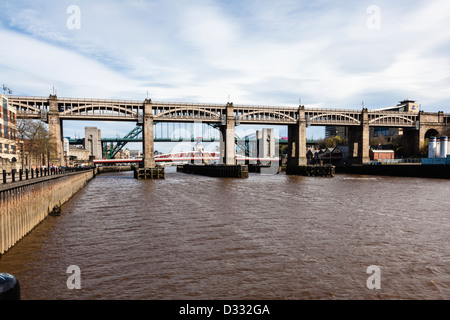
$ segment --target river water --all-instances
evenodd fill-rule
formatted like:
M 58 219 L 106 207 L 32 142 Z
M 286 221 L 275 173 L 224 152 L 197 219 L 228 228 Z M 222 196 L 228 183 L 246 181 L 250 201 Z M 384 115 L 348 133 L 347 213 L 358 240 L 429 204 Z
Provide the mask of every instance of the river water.
M 47 218 L 0 258 L 0 271 L 14 274 L 20 280 L 22 299 L 297 299 L 450 299 L 450 184 L 448 180 L 349 175 L 338 175 L 333 178 L 251 174 L 248 179 L 214 178 L 178 173 L 172 168 L 166 168 L 166 180 L 135 180 L 130 172 L 100 174 L 63 206 L 61 216 Z M 81 289 L 69 289 L 67 268 L 74 265 L 79 267 Z M 369 265 L 379 269 L 374 273 L 367 271 Z

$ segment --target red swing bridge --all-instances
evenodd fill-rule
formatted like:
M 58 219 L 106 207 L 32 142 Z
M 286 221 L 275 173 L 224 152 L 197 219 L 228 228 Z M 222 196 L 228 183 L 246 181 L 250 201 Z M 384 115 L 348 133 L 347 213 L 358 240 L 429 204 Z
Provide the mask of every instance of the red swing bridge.
M 189 151 L 185 152 L 179 152 L 163 154 L 158 154 L 154 156 L 155 162 L 172 163 L 189 163 L 193 162 L 214 163 L 218 163 L 220 160 L 220 152 L 196 151 Z M 94 160 L 94 164 L 108 164 L 131 163 L 137 163 L 142 162 L 142 159 L 97 159 L 99 160 Z M 236 161 L 239 162 L 247 162 L 245 161 L 254 162 L 264 162 L 279 161 L 278 157 L 274 158 L 247 157 L 240 155 L 235 155 Z

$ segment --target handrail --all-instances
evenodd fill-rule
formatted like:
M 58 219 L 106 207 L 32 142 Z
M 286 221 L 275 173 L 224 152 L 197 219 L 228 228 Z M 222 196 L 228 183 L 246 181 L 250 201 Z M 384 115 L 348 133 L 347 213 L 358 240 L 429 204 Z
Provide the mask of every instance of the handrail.
M 58 102 L 95 102 L 108 103 L 131 104 L 141 106 L 144 104 L 145 100 L 129 100 L 111 99 L 89 98 L 74 98 L 61 97 L 57 98 Z M 221 104 L 215 103 L 178 102 L 158 101 L 151 101 L 152 106 L 196 106 L 216 108 L 220 108 L 222 109 L 226 107 L 226 103 Z M 280 106 L 258 105 L 235 104 L 233 108 L 260 109 L 276 109 L 286 111 L 294 111 L 298 110 L 298 106 Z M 311 108 L 305 107 L 305 112 L 333 112 L 340 113 L 344 112 L 361 113 L 362 109 L 326 108 Z M 39 101 L 46 102 L 50 99 L 48 97 L 8 95 L 7 94 L 7 99 L 33 101 Z M 415 112 L 401 111 L 367 110 L 369 114 L 394 114 L 399 115 L 417 116 L 420 114 Z M 444 113 L 444 116 L 450 116 L 450 113 Z
M 28 170 L 18 169 L 20 170 L 13 169 L 9 172 L 3 169 L 0 175 L 0 186 L 13 183 L 27 181 L 32 181 L 38 178 L 55 176 L 55 177 L 64 175 L 64 174 L 83 171 L 91 170 L 94 168 L 89 166 L 88 167 L 72 168 L 51 167 L 50 169 L 46 168 L 45 169 L 39 168 Z

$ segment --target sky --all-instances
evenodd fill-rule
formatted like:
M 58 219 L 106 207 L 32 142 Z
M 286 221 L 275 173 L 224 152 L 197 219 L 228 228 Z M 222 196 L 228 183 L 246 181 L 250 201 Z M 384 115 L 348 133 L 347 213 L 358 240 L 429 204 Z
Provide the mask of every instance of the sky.
M 134 0 L 120 1 L 20 1 L 1 0 L 0 8 L 0 81 L 11 89 L 15 95 L 46 96 L 54 92 L 61 97 L 96 98 L 144 100 L 147 96 L 154 101 L 171 101 L 265 105 L 296 107 L 300 103 L 306 107 L 361 109 L 363 105 L 370 109 L 392 106 L 404 99 L 417 100 L 422 110 L 450 112 L 450 0 L 366 1 L 237 0 L 155 1 Z M 104 137 L 123 136 L 134 127 L 134 123 L 90 123 L 65 121 L 64 136 L 84 135 L 84 126 L 99 126 Z M 308 128 L 308 138 L 321 138 L 324 134 L 323 128 Z

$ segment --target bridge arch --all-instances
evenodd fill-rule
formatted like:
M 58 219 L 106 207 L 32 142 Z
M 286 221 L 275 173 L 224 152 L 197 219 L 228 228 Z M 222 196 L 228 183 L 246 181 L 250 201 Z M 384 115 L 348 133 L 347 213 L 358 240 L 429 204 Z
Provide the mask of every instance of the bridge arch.
M 39 106 L 35 106 L 17 103 L 13 103 L 12 106 L 16 108 L 18 114 L 32 114 L 39 115 L 42 110 Z
M 117 106 L 106 106 L 98 105 L 100 106 L 93 105 L 89 105 L 85 105 L 72 107 L 60 112 L 61 115 L 70 115 L 78 113 L 87 113 L 85 114 L 91 113 L 95 115 L 102 115 L 102 111 L 105 111 L 107 113 L 116 112 L 125 116 L 137 116 L 136 111 L 126 107 L 115 105 Z
M 167 110 L 156 114 L 155 117 L 156 118 L 167 116 L 179 117 L 181 116 L 188 117 L 195 117 L 194 115 L 190 116 L 191 115 L 188 116 L 188 113 L 193 111 L 197 111 L 199 116 L 206 116 L 210 118 L 214 118 L 218 120 L 220 119 L 220 115 L 215 112 L 199 108 L 185 107 L 179 107 L 181 108 L 176 108 Z M 180 111 L 181 113 L 186 112 L 187 114 L 185 115 L 179 115 Z
M 286 120 L 287 121 L 291 121 L 295 122 L 296 120 L 295 118 L 281 112 L 264 110 L 256 110 L 258 111 L 253 111 L 245 113 L 239 116 L 241 120 L 246 120 L 246 116 L 247 117 L 254 115 L 261 115 L 272 114 L 278 116 L 278 119 Z
M 381 120 L 386 119 L 392 118 L 400 120 L 405 123 L 410 124 L 415 124 L 415 120 L 407 117 L 405 116 L 397 115 L 393 115 L 389 114 L 391 115 L 383 115 L 376 117 L 375 117 L 369 121 L 369 124 L 376 124 L 377 122 L 381 122 Z M 401 125 L 400 122 L 399 125 Z
M 437 137 L 441 135 L 439 131 L 433 128 L 428 129 L 425 133 L 424 138 L 427 139 L 433 136 L 436 137 Z
M 360 124 L 360 120 L 346 114 L 338 113 L 340 114 L 332 113 L 322 113 L 310 117 L 309 119 L 312 121 L 315 119 L 316 119 L 324 117 L 328 118 L 330 117 L 337 116 L 348 119 L 355 123 Z

